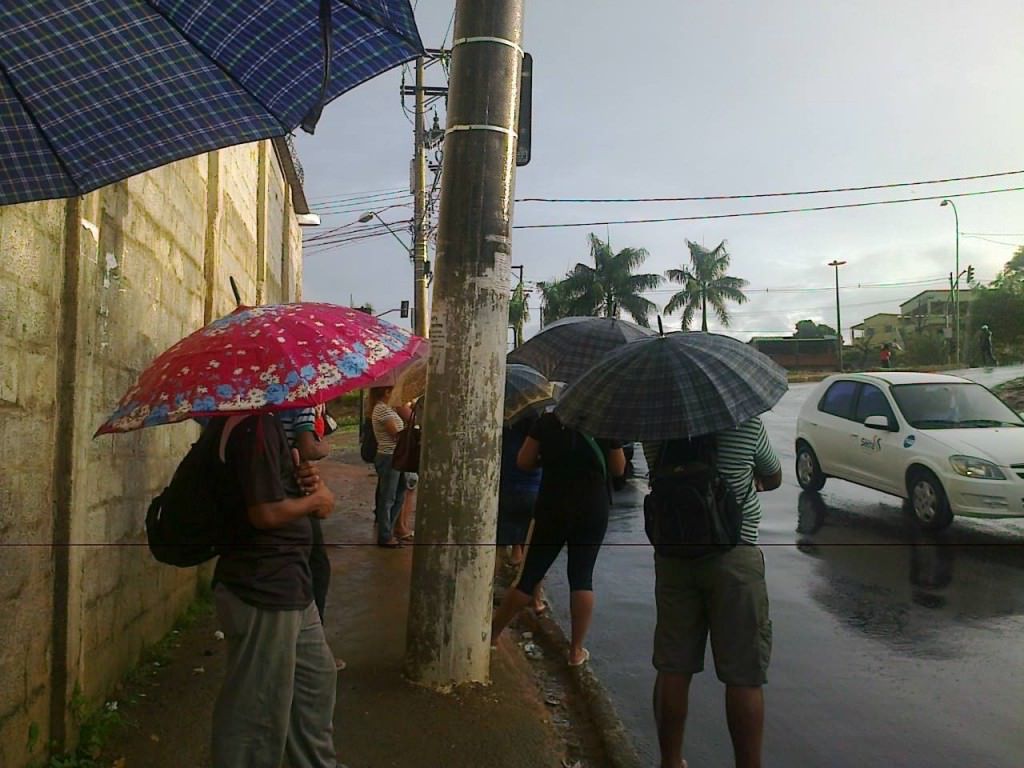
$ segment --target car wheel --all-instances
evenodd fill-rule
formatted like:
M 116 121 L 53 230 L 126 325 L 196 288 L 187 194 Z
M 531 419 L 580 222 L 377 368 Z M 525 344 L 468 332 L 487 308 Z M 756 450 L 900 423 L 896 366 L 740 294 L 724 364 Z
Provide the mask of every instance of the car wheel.
M 930 531 L 937 531 L 948 527 L 952 521 L 953 517 L 948 500 L 940 482 L 930 470 L 916 469 L 910 476 L 908 484 L 909 502 L 910 509 L 917 523 L 924 529 Z
M 818 491 L 824 486 L 826 478 L 822 472 L 816 456 L 810 446 L 805 443 L 800 443 L 797 448 L 796 459 L 796 477 L 801 488 L 808 491 Z

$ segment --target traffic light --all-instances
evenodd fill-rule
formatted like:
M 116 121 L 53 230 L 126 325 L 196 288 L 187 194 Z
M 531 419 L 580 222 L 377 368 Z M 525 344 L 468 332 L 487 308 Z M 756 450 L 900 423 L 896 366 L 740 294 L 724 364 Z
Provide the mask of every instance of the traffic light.
M 974 274 L 975 274 L 973 265 L 968 265 L 966 273 L 966 278 L 968 283 L 974 283 Z

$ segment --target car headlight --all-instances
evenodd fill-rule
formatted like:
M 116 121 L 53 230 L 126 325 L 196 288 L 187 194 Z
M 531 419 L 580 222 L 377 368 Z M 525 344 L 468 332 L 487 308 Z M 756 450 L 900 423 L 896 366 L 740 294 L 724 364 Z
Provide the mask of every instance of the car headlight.
M 960 455 L 950 457 L 950 464 L 957 473 L 969 478 L 978 479 L 1005 480 L 1005 476 L 998 466 L 991 462 L 975 457 Z

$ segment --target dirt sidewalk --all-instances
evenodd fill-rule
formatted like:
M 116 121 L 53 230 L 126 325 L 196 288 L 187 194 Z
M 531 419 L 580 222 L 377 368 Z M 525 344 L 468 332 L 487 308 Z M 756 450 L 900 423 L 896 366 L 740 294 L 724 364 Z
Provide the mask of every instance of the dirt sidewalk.
M 510 633 L 492 660 L 492 685 L 470 686 L 445 696 L 411 685 L 401 676 L 412 547 L 391 551 L 374 546 L 371 503 L 375 483 L 372 468 L 359 461 L 352 436 L 346 435 L 321 471 L 338 496 L 337 512 L 323 525 L 333 570 L 325 623 L 328 639 L 336 655 L 346 660 L 347 668 L 340 673 L 335 724 L 339 759 L 351 768 L 477 768 L 481 766 L 538 767 L 567 765 L 598 766 L 606 764 L 599 735 L 588 720 L 586 705 L 575 692 L 562 659 L 532 648 L 529 661 L 520 649 L 525 639 L 517 632 Z M 216 638 L 216 618 L 208 611 L 199 621 L 172 637 L 167 654 L 141 667 L 133 682 L 116 692 L 121 725 L 105 745 L 101 764 L 127 768 L 185 768 L 209 766 L 210 717 L 223 672 L 225 646 Z

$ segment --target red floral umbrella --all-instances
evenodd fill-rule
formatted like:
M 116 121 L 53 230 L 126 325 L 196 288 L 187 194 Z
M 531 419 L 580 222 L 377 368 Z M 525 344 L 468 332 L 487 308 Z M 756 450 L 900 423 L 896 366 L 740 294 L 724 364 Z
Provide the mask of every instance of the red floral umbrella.
M 315 405 L 364 386 L 419 355 L 425 341 L 402 328 L 355 309 L 330 304 L 304 303 L 243 307 L 188 336 L 160 355 L 142 374 L 137 382 L 122 398 L 116 410 L 95 434 L 122 432 L 201 417 L 282 410 Z

